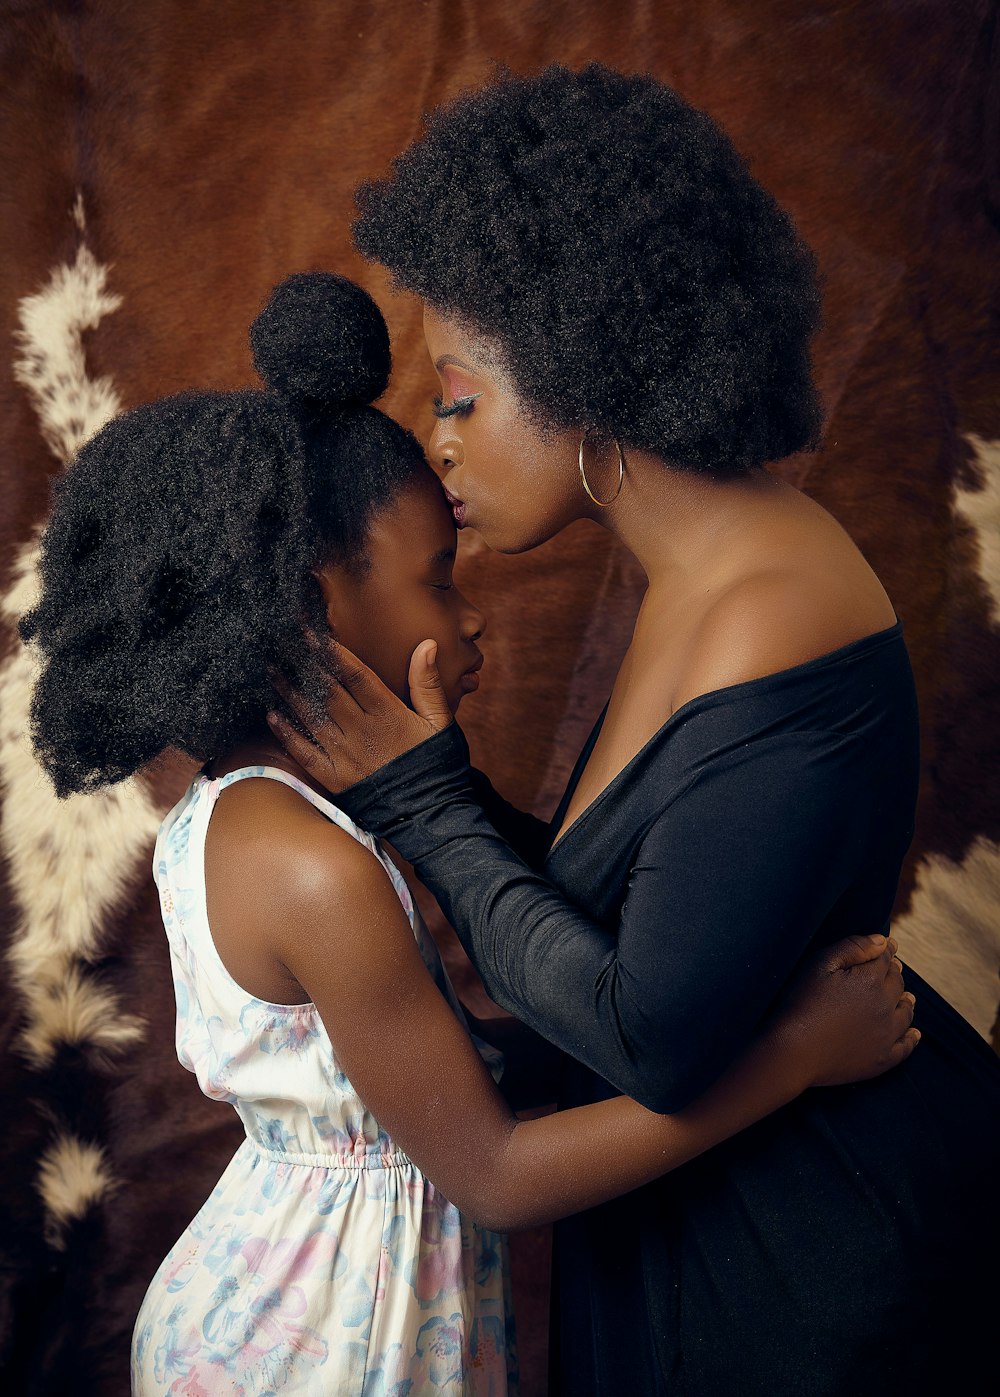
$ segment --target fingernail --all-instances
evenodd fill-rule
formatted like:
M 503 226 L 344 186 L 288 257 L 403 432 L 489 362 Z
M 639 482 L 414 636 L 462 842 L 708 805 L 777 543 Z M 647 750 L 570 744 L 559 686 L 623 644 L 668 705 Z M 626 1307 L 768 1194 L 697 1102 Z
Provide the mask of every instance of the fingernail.
M 868 938 L 872 943 L 877 944 L 883 943 L 886 941 L 886 937 L 881 934 L 870 934 Z

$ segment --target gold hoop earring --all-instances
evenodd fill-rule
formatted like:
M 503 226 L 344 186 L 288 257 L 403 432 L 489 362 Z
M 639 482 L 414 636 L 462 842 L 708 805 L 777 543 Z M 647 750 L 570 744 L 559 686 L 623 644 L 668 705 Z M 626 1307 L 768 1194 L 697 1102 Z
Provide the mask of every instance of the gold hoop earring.
M 616 500 L 621 491 L 624 477 L 624 459 L 621 446 L 616 438 L 611 438 L 617 452 L 619 468 L 619 477 L 616 488 L 612 496 L 606 500 L 601 500 L 595 495 L 590 487 L 586 474 L 584 460 L 584 448 L 587 435 L 585 432 L 581 438 L 578 456 L 579 468 L 582 483 L 588 497 L 597 505 L 602 508 L 606 508 Z

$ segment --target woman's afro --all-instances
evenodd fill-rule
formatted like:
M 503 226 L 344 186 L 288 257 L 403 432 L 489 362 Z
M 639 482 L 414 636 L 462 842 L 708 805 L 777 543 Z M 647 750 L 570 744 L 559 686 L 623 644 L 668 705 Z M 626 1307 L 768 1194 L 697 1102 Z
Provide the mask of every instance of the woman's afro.
M 32 733 L 37 753 L 60 795 L 90 790 L 126 778 L 169 746 L 202 760 L 261 732 L 275 699 L 268 673 L 275 667 L 288 671 L 315 697 L 323 690 L 319 670 L 305 639 L 305 629 L 326 630 L 324 604 L 313 570 L 332 558 L 350 565 L 362 551 L 370 522 L 426 465 L 414 437 L 366 402 L 383 390 L 389 374 L 388 336 L 380 312 L 362 288 L 330 274 L 291 277 L 279 286 L 251 330 L 252 348 L 267 389 L 181 394 L 133 409 L 108 423 L 83 449 L 54 490 L 52 515 L 42 541 L 39 603 L 21 622 L 22 637 L 35 643 L 45 664 L 33 696 Z
M 821 410 L 811 377 L 808 344 L 820 316 L 814 259 L 773 197 L 758 184 L 719 126 L 660 82 L 591 65 L 577 74 L 556 64 L 533 78 L 506 76 L 432 113 L 421 136 L 396 160 L 388 177 L 360 187 L 355 237 L 359 249 L 391 270 L 397 283 L 489 340 L 537 419 L 555 427 L 602 430 L 679 468 L 730 473 L 746 471 L 818 443 Z

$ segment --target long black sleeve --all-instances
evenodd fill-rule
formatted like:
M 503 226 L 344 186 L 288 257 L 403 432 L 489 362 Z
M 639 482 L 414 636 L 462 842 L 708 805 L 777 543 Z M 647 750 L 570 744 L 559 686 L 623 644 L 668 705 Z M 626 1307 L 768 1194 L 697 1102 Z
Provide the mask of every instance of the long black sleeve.
M 463 736 L 454 724 L 339 798 L 354 819 L 392 840 L 435 893 L 494 1000 L 621 1090 L 656 1111 L 677 1111 L 704 1090 L 736 1056 L 843 891 L 842 868 L 864 858 L 865 821 L 857 818 L 856 783 L 841 779 L 843 765 L 859 763 L 858 740 L 838 732 L 789 731 L 701 751 L 682 764 L 669 788 L 654 792 L 655 807 L 630 856 L 626 896 L 610 929 L 567 899 L 508 846 L 477 803 Z
M 494 828 L 511 848 L 533 867 L 540 863 L 548 849 L 550 830 L 549 824 L 535 816 L 520 810 L 500 796 L 484 773 L 475 768 L 469 768 L 470 785 L 473 797 Z

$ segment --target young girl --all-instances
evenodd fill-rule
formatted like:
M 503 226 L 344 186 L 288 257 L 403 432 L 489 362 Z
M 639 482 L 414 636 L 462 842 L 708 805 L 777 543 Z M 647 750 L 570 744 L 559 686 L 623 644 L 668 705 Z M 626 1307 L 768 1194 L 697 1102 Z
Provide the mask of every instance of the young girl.
M 521 1123 L 496 1088 L 502 1061 L 486 1043 L 472 1037 L 404 880 L 378 842 L 336 808 L 267 733 L 273 671 L 320 696 L 325 678 L 308 634 L 335 631 L 398 695 L 406 695 L 410 654 L 429 635 L 451 708 L 478 687 L 484 617 L 452 584 L 456 534 L 447 502 L 414 437 L 369 405 L 385 389 L 391 364 L 386 326 L 368 295 L 342 278 L 313 274 L 284 281 L 250 332 L 266 391 L 184 394 L 129 412 L 100 431 L 58 486 L 44 547 L 42 599 L 22 627 L 48 659 L 33 706 L 35 747 L 61 795 L 125 779 L 170 746 L 208 762 L 161 827 L 153 860 L 177 993 L 177 1052 L 207 1094 L 236 1107 L 247 1135 L 210 1197 L 155 1274 L 135 1325 L 132 1384 L 137 1394 L 505 1394 L 517 1387 L 502 1231 L 556 1218 L 625 1192 L 677 1166 L 816 1085 L 870 1077 L 907 1057 L 917 1040 L 892 943 L 880 938 L 844 942 L 811 967 L 742 1060 L 692 1107 L 660 1117 L 624 1097 Z

